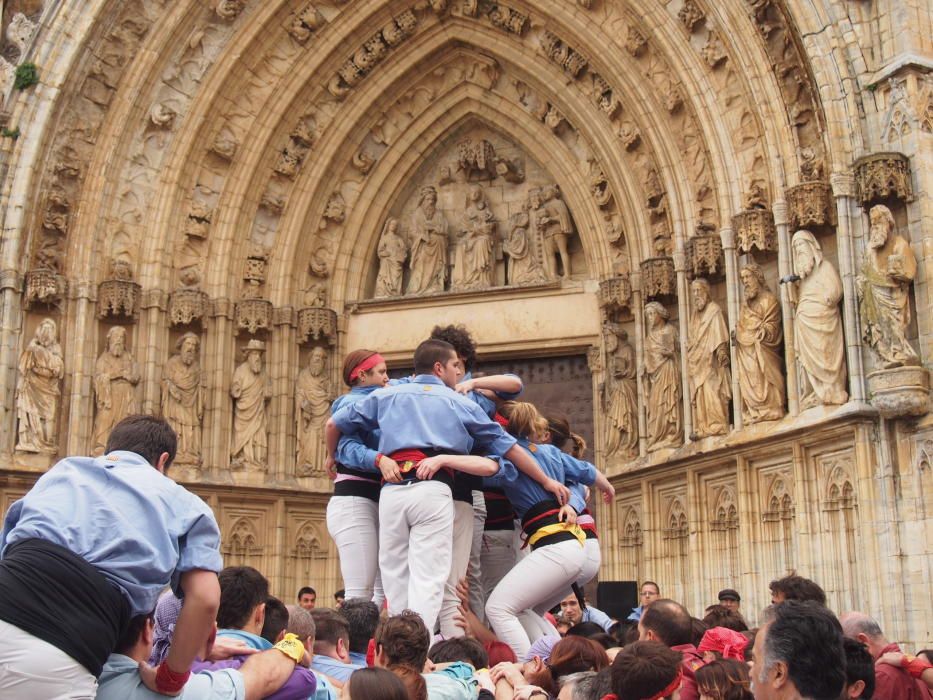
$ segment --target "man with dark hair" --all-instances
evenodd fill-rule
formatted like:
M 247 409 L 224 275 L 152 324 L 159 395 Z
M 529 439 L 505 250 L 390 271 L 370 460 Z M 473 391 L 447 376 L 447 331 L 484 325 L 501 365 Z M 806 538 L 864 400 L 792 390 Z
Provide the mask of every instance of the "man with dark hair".
M 314 608 L 316 603 L 316 590 L 309 586 L 306 586 L 299 589 L 297 597 L 298 603 L 305 609 L 310 610 Z
M 151 613 L 162 590 L 169 584 L 186 603 L 179 616 L 169 654 L 156 671 L 144 665 L 141 676 L 148 687 L 170 692 L 182 687 L 192 663 L 211 635 L 220 595 L 216 573 L 222 566 L 219 528 L 208 504 L 165 476 L 176 451 L 176 435 L 164 419 L 133 414 L 119 422 L 111 431 L 103 457 L 68 457 L 57 463 L 7 512 L 0 535 L 0 696 L 23 696 L 16 677 L 31 676 L 29 694 L 44 697 L 68 692 L 92 696 L 101 668 L 132 617 Z
M 703 659 L 692 642 L 693 638 L 693 621 L 687 610 L 677 602 L 667 599 L 659 599 L 652 602 L 643 613 L 638 626 L 640 641 L 657 641 L 682 655 L 683 683 L 680 696 L 681 700 L 698 700 L 699 696 L 695 679 L 695 670 L 703 665 Z
M 880 698 L 895 700 L 928 700 L 931 696 L 923 682 L 914 678 L 905 669 L 882 663 L 875 666 L 875 694 Z M 876 620 L 861 612 L 846 612 L 839 618 L 846 637 L 864 644 L 875 663 L 884 653 L 902 653 L 897 643 L 889 643 Z
M 793 573 L 785 577 L 772 581 L 769 585 L 773 605 L 789 600 L 812 601 L 824 606 L 826 605 L 826 595 L 822 588 L 812 580 L 797 575 Z
M 630 645 L 616 655 L 611 666 L 611 682 L 612 690 L 618 700 L 643 700 L 647 698 L 660 699 L 673 697 L 681 686 L 682 668 L 682 656 L 659 641 L 639 641 Z
M 269 597 L 268 582 L 264 576 L 253 567 L 226 567 L 219 575 L 221 591 L 220 605 L 217 613 L 218 635 L 240 639 L 252 648 L 267 649 L 272 644 L 260 636 L 264 624 L 266 603 Z
M 846 685 L 843 698 L 847 700 L 870 700 L 874 696 L 875 684 L 875 665 L 874 660 L 866 645 L 854 639 L 846 637 L 843 642 L 846 661 Z
M 482 644 L 474 638 L 468 637 L 459 637 L 437 642 L 429 649 L 428 656 L 434 664 L 461 662 L 469 664 L 475 669 L 489 668 L 488 655 Z
M 593 623 L 599 626 L 602 632 L 607 632 L 612 626 L 614 622 L 606 613 L 588 604 L 585 608 L 581 608 L 580 602 L 575 593 L 571 593 L 560 602 L 560 613 L 563 619 L 569 623 L 571 627 L 583 623 Z
M 379 608 L 372 602 L 362 598 L 353 598 L 345 601 L 339 612 L 347 621 L 349 637 L 349 657 L 351 663 L 361 666 L 367 666 L 366 656 L 369 642 L 373 638 L 380 619 Z
M 748 626 L 743 617 L 737 612 L 723 605 L 712 605 L 705 609 L 705 615 L 702 621 L 708 628 L 719 627 L 723 627 L 740 632 L 748 630 Z
M 349 655 L 349 631 L 347 621 L 337 611 L 326 609 L 315 609 L 310 612 L 314 621 L 315 631 L 315 637 L 313 648 L 312 669 L 329 677 L 341 682 L 347 681 L 355 670 L 364 667 L 351 662 Z
M 344 604 L 346 595 L 345 589 L 338 589 L 334 594 L 335 605 L 335 609 L 339 609 Z
M 261 637 L 274 644 L 281 640 L 285 636 L 289 615 L 285 604 L 273 596 L 269 596 L 265 603 L 265 613 L 264 620 L 260 635 Z
M 789 600 L 766 609 L 765 621 L 755 637 L 751 675 L 753 693 L 756 700 L 769 700 L 805 698 L 809 700 L 838 700 L 846 684 L 846 664 L 841 626 L 833 614 L 822 605 L 814 601 Z

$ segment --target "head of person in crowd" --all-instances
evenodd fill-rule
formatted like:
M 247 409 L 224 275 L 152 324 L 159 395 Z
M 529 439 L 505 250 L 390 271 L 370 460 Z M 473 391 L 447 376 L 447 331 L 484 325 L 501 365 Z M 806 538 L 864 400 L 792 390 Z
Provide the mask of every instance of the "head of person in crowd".
M 378 668 L 364 668 L 354 672 L 344 686 L 341 695 L 341 700 L 409 700 L 408 689 L 399 677 L 386 669 Z
M 427 662 L 430 637 L 427 629 L 420 615 L 407 609 L 398 615 L 386 618 L 380 622 L 375 632 L 375 666 L 386 667 L 402 665 L 408 666 L 421 672 Z
M 846 680 L 846 663 L 841 625 L 834 615 L 823 605 L 815 601 L 790 600 L 770 607 L 765 612 L 765 622 L 755 636 L 751 674 L 753 695 L 758 700 L 775 700 L 787 698 L 807 698 L 811 700 L 838 700 L 843 691 Z
M 845 636 L 863 643 L 874 659 L 878 658 L 889 644 L 878 622 L 869 616 L 859 612 L 846 612 L 839 617 Z
M 709 627 L 703 620 L 695 617 L 691 617 L 691 644 L 698 646 Z
M 739 612 L 741 602 L 741 598 L 738 592 L 733 589 L 723 589 L 718 594 L 719 604 L 728 609 L 737 613 Z
M 471 372 L 475 370 L 477 359 L 476 345 L 469 331 L 462 325 L 449 325 L 445 326 L 435 326 L 430 335 L 430 339 L 444 341 L 453 347 L 462 363 L 464 372 Z
M 605 634 L 604 630 L 601 625 L 593 622 L 580 622 L 569 628 L 565 636 L 576 636 L 590 638 Z
M 305 647 L 308 652 L 313 654 L 316 632 L 314 620 L 310 612 L 304 608 L 298 605 L 286 605 L 289 616 L 287 626 L 288 632 L 295 634 Z
M 138 454 L 163 474 L 167 473 L 175 457 L 177 446 L 177 435 L 167 421 L 162 418 L 148 415 L 134 414 L 121 419 L 112 429 L 105 448 L 105 454 L 117 451 L 126 451 Z
M 415 351 L 414 358 L 414 370 L 416 375 L 434 375 L 450 388 L 454 388 L 463 376 L 464 372 L 459 358 L 453 347 L 444 341 L 428 339 L 419 344 Z
M 571 674 L 584 671 L 599 671 L 609 666 L 609 660 L 605 650 L 602 646 L 593 640 L 577 636 L 567 636 L 554 646 L 548 663 L 553 679 L 557 682 L 561 677 Z
M 389 380 L 386 362 L 382 356 L 374 350 L 358 349 L 350 352 L 345 356 L 342 369 L 342 377 L 344 382 L 348 387 L 385 386 Z
M 843 697 L 846 700 L 871 700 L 875 690 L 875 664 L 872 655 L 864 644 L 854 639 L 846 637 L 843 642 L 843 646 L 846 660 L 846 685 Z
M 546 418 L 548 424 L 547 437 L 545 441 L 562 450 L 570 443 L 569 451 L 572 456 L 578 459 L 583 459 L 586 452 L 587 446 L 585 439 L 578 434 L 571 431 L 570 425 L 567 419 L 561 416 L 553 415 L 549 415 Z
M 570 624 L 571 627 L 578 625 L 582 622 L 584 612 L 575 593 L 572 592 L 560 601 L 560 614 L 562 619 Z
M 345 601 L 339 612 L 347 621 L 349 636 L 349 651 L 354 654 L 366 654 L 369 642 L 373 638 L 380 619 L 379 607 L 369 600 L 362 598 L 352 598 Z
M 273 596 L 269 596 L 266 600 L 264 621 L 260 635 L 270 643 L 275 644 L 283 638 L 288 624 L 289 614 L 285 604 Z
M 349 629 L 346 619 L 336 611 L 324 608 L 315 608 L 309 612 L 314 622 L 315 638 L 313 649 L 314 654 L 328 657 L 344 663 L 350 663 L 349 650 Z
M 299 589 L 297 596 L 297 602 L 302 607 L 309 610 L 314 608 L 316 603 L 316 590 L 309 586 L 306 586 Z
M 669 599 L 657 599 L 643 613 L 638 625 L 640 641 L 657 641 L 669 647 L 691 644 L 693 636 L 693 624 L 692 619 L 687 610 L 681 604 Z
M 139 615 L 131 618 L 128 625 L 123 632 L 113 652 L 127 656 L 137 661 L 145 661 L 149 659 L 152 652 L 153 643 L 154 615 Z M 205 649 L 202 653 L 205 657 L 209 650 Z
M 656 600 L 660 599 L 660 589 L 657 583 L 650 581 L 646 581 L 641 585 L 640 592 L 640 604 L 644 609 Z
M 789 600 L 806 601 L 812 601 L 824 606 L 826 605 L 826 594 L 818 584 L 811 580 L 792 573 L 785 577 L 771 581 L 769 585 L 773 605 Z
M 567 620 L 561 615 L 557 615 L 555 623 L 555 628 L 560 636 L 562 637 L 566 635 L 571 627 L 571 623 Z
M 489 668 L 491 668 L 501 662 L 515 663 L 517 659 L 514 652 L 511 647 L 507 644 L 498 640 L 492 640 L 483 645 L 487 655 Z
M 711 605 L 706 609 L 703 621 L 708 628 L 719 627 L 724 627 L 738 632 L 745 631 L 749 628 L 743 617 L 738 612 L 723 605 Z
M 437 642 L 429 649 L 428 658 L 435 664 L 455 662 L 461 662 L 469 664 L 475 669 L 490 668 L 489 659 L 486 650 L 482 644 L 474 638 L 466 637 L 458 637 Z
M 612 692 L 611 687 L 611 668 L 607 667 L 598 672 L 587 671 L 569 675 L 561 679 L 560 691 L 557 697 L 558 700 L 601 700 Z
M 407 665 L 392 665 L 386 669 L 396 676 L 402 683 L 405 688 L 407 700 L 429 700 L 426 682 L 420 670 L 414 668 Z
M 335 609 L 340 609 L 345 601 L 345 589 L 340 589 L 334 593 Z
M 499 413 L 508 420 L 507 431 L 514 436 L 524 438 L 532 442 L 541 442 L 547 431 L 547 422 L 534 405 L 528 402 L 512 401 L 505 401 L 499 407 Z
M 242 566 L 224 568 L 218 576 L 221 590 L 220 604 L 217 615 L 217 626 L 222 629 L 242 630 L 258 636 L 262 631 L 265 618 L 266 601 L 269 597 L 268 581 L 261 573 L 252 567 Z
M 562 640 L 559 636 L 548 635 L 539 638 L 531 644 L 530 648 L 522 662 L 526 662 L 536 657 L 540 658 L 545 664 L 549 662 L 551 654 L 555 645 Z
M 682 655 L 657 641 L 646 641 L 634 642 L 616 655 L 611 667 L 611 690 L 618 700 L 643 700 L 647 698 L 678 698 L 682 676 Z
M 700 700 L 754 700 L 750 688 L 750 682 L 748 666 L 744 662 L 728 658 L 713 661 L 697 669 L 695 674 Z
M 705 632 L 700 642 L 697 646 L 697 650 L 704 655 L 704 660 L 709 661 L 725 658 L 741 661 L 745 661 L 745 651 L 749 644 L 749 638 L 742 633 L 723 627 L 712 627 Z

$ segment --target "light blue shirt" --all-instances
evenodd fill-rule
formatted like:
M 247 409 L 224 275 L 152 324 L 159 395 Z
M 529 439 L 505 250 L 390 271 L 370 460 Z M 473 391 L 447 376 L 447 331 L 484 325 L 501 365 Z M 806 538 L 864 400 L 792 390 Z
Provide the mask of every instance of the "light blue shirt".
M 335 454 L 336 462 L 350 468 L 378 471 L 375 464 L 380 433 L 378 429 L 371 432 L 346 434 L 341 437 Z M 369 395 L 381 387 L 374 385 L 363 387 L 353 387 L 349 393 L 341 395 L 334 400 L 331 406 L 332 415 L 336 414 L 342 407 L 352 404 Z
M 592 622 L 600 625 L 607 633 L 614 623 L 612 619 L 604 612 L 594 607 L 587 605 L 587 606 L 583 613 L 581 620 L 583 622 Z
M 568 484 L 570 495 L 569 505 L 571 505 L 578 514 L 582 513 L 586 508 L 586 487 L 582 484 L 574 482 Z
M 344 682 L 348 680 L 354 671 L 364 667 L 355 664 L 343 662 L 324 655 L 315 654 L 312 658 L 311 669 L 321 673 L 340 682 Z
M 165 696 L 154 692 L 145 687 L 138 673 L 139 664 L 131 658 L 120 654 L 112 654 L 104 665 L 100 679 L 96 697 L 100 700 L 164 700 Z M 233 668 L 215 671 L 208 671 L 192 674 L 178 698 L 182 700 L 243 700 L 245 696 L 245 687 L 242 674 Z
M 212 511 L 202 500 L 159 472 L 137 453 L 116 451 L 97 458 L 71 457 L 61 460 L 39 479 L 30 491 L 9 508 L 0 533 L 0 559 L 9 545 L 24 539 L 39 538 L 68 549 L 92 565 L 121 590 L 130 603 L 133 616 L 152 612 L 162 591 L 169 583 L 180 598 L 183 594 L 178 585 L 182 572 L 198 569 L 220 572 L 223 564 L 219 550 L 220 532 Z
M 348 655 L 352 663 L 362 668 L 364 668 L 368 666 L 365 652 L 354 652 L 350 651 Z
M 550 444 L 535 444 L 523 438 L 517 441 L 538 463 L 547 476 L 561 483 L 574 482 L 591 486 L 596 480 L 596 469 L 593 464 L 574 458 Z M 554 497 L 535 481 L 521 472 L 508 460 L 500 459 L 500 472 L 484 480 L 484 486 L 502 488 L 520 519 L 533 505 L 545 500 L 552 500 Z
M 488 417 L 477 404 L 449 388 L 433 375 L 418 375 L 410 383 L 382 388 L 343 408 L 332 419 L 343 434 L 371 432 L 380 429 L 378 452 L 388 455 L 403 449 L 427 449 L 441 453 L 467 455 L 476 451 L 485 454 L 502 455 L 516 443 L 515 439 L 504 432 L 500 425 Z
M 222 628 L 217 631 L 217 636 L 244 642 L 248 647 L 262 651 L 271 649 L 274 645 L 268 640 L 263 637 L 241 629 L 236 629 Z
M 477 696 L 478 683 L 474 679 L 474 670 L 472 666 L 463 662 L 456 662 L 440 671 L 422 674 L 427 686 L 429 700 L 471 700 Z
M 628 621 L 634 621 L 639 622 L 643 612 L 643 606 L 639 606 L 632 609 L 632 611 L 627 618 Z

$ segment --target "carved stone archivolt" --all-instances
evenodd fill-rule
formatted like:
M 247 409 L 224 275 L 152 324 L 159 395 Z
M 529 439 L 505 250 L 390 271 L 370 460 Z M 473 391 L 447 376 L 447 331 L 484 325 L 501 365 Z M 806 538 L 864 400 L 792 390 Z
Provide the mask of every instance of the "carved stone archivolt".
M 855 164 L 855 175 L 858 188 L 859 199 L 863 206 L 890 198 L 895 198 L 905 202 L 913 201 L 913 190 L 911 180 L 910 162 L 906 155 L 891 152 L 873 154 L 858 159 Z

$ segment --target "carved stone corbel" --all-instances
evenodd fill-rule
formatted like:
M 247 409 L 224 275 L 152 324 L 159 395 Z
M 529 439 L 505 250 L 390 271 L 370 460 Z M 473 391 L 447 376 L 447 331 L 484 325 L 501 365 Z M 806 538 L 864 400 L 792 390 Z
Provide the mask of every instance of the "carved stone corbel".
M 894 197 L 904 202 L 913 201 L 913 194 L 909 159 L 904 155 L 893 151 L 868 155 L 857 160 L 855 164 L 855 174 L 861 205 L 866 206 L 874 202 Z
M 198 289 L 177 289 L 170 295 L 168 309 L 169 321 L 172 326 L 182 326 L 197 321 L 203 326 L 209 311 L 209 298 L 206 293 Z
M 44 268 L 38 268 L 27 272 L 25 276 L 25 286 L 24 305 L 27 310 L 36 305 L 58 305 L 63 301 L 67 293 L 67 281 L 64 277 L 53 270 Z
M 688 277 L 711 277 L 723 274 L 724 266 L 723 247 L 719 235 L 712 234 L 710 235 L 697 235 L 687 240 L 685 246 L 686 270 Z
M 331 309 L 320 307 L 306 307 L 298 310 L 298 343 L 303 344 L 313 341 L 326 340 L 329 345 L 335 345 L 337 341 L 337 312 Z
M 750 209 L 741 212 L 733 217 L 732 222 L 737 239 L 737 247 L 740 253 L 749 253 L 756 248 L 760 251 L 777 251 L 777 233 L 772 212 L 766 209 Z
M 111 269 L 111 278 L 103 281 L 98 287 L 98 314 L 100 318 L 114 317 L 135 320 L 138 312 L 141 295 L 141 286 L 132 281 L 132 270 L 128 262 L 123 260 L 114 260 Z
M 673 257 L 664 256 L 645 259 L 640 265 L 642 276 L 642 287 L 645 297 L 649 299 L 660 296 L 671 296 L 675 294 L 677 284 Z
M 270 330 L 273 311 L 272 302 L 261 298 L 253 298 L 251 299 L 242 299 L 236 303 L 234 315 L 237 331 L 245 331 L 252 335 L 261 330 Z
M 804 182 L 786 190 L 786 198 L 788 205 L 791 227 L 795 229 L 810 226 L 831 225 L 835 224 L 835 207 L 833 203 L 831 185 L 821 180 Z
M 605 312 L 619 311 L 631 308 L 632 290 L 632 286 L 630 278 L 628 274 L 624 274 L 606 279 L 599 283 L 598 298 L 599 305 Z

